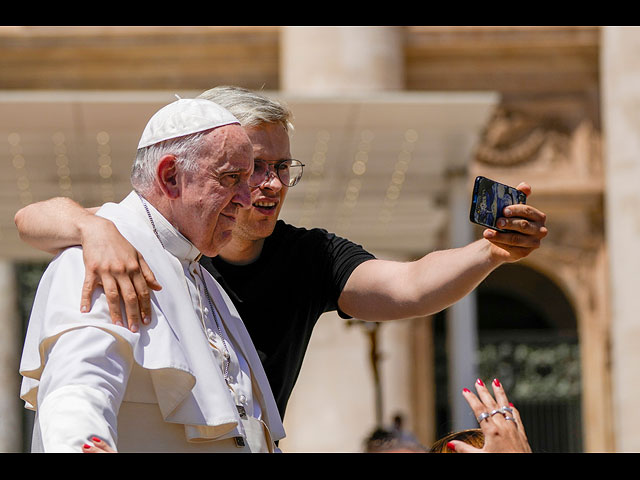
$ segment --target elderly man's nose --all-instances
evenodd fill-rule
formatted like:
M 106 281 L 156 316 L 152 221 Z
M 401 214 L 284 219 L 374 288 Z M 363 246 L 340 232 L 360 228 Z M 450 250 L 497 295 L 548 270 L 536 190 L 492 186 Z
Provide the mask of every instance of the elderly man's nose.
M 233 201 L 241 208 L 249 208 L 251 205 L 251 190 L 247 182 L 243 182 L 238 186 L 238 190 L 235 195 Z

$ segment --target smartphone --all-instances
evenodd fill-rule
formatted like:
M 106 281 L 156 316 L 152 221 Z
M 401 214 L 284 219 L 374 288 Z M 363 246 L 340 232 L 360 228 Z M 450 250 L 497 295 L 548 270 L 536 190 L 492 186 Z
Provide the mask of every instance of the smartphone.
M 470 221 L 476 224 L 501 232 L 507 231 L 496 227 L 497 220 L 502 217 L 504 208 L 509 205 L 526 203 L 526 195 L 522 192 L 510 186 L 494 181 L 482 176 L 478 176 L 475 180 L 473 189 L 470 213 Z

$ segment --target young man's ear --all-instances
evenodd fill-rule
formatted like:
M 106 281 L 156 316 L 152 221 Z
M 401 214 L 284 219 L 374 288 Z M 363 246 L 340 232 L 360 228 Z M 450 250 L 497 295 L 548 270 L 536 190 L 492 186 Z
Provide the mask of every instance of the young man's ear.
M 180 183 L 178 179 L 179 174 L 175 155 L 165 155 L 159 160 L 156 171 L 156 178 L 163 193 L 168 197 L 172 199 L 177 199 L 180 195 Z

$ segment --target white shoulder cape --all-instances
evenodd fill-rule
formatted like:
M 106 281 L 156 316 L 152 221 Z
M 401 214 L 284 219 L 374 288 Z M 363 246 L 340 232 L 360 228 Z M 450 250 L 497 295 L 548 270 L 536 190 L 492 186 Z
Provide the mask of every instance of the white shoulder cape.
M 203 332 L 201 324 L 193 309 L 180 262 L 163 248 L 151 230 L 138 216 L 122 205 L 110 203 L 103 205 L 98 214 L 113 221 L 121 233 L 143 256 L 163 288 L 159 292 L 151 291 L 152 319 L 150 326 L 143 326 L 137 334 L 112 324 L 110 318 L 105 314 L 106 304 L 102 290 L 98 289 L 93 296 L 93 306 L 102 299 L 103 308 L 94 308 L 88 313 L 80 313 L 80 297 L 84 273 L 84 266 L 81 249 L 77 247 L 67 249 L 54 258 L 42 277 L 35 297 L 20 367 L 23 378 L 21 396 L 28 408 L 36 409 L 38 382 L 46 361 L 44 354 L 47 345 L 68 330 L 89 325 L 100 328 L 126 341 L 130 346 L 134 361 L 141 367 L 150 371 L 159 406 L 165 422 L 185 424 L 187 438 L 215 438 L 239 426 L 238 413 Z M 284 438 L 285 434 L 279 413 L 260 360 L 242 320 L 229 297 L 215 280 L 206 273 L 207 287 L 224 320 L 227 331 L 250 365 L 253 379 L 254 397 L 262 405 L 262 419 L 269 429 L 273 440 Z

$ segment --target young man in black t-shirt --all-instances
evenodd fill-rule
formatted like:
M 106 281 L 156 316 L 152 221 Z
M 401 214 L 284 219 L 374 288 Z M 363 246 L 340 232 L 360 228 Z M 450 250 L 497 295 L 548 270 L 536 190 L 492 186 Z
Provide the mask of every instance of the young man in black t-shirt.
M 370 321 L 381 321 L 430 315 L 448 307 L 471 291 L 493 270 L 504 263 L 517 261 L 535 250 L 547 233 L 544 214 L 529 205 L 511 205 L 501 228 L 513 231 L 507 234 L 485 229 L 483 238 L 462 248 L 433 252 L 414 262 L 398 262 L 376 259 L 360 247 L 321 230 L 298 229 L 277 220 L 288 190 L 300 178 L 295 175 L 296 162 L 292 161 L 288 136 L 290 112 L 281 105 L 263 96 L 236 87 L 217 87 L 200 95 L 227 108 L 241 121 L 253 145 L 255 165 L 251 207 L 238 214 L 232 238 L 215 259 L 202 259 L 203 265 L 220 280 L 237 307 L 261 357 L 282 415 L 301 366 L 314 323 L 323 312 L 337 309 L 342 315 Z M 40 249 L 53 252 L 71 245 L 83 244 L 87 275 L 82 297 L 82 309 L 90 308 L 91 292 L 99 282 L 104 286 L 114 322 L 127 323 L 133 331 L 149 316 L 149 289 L 160 289 L 142 257 L 119 234 L 113 225 L 67 199 L 60 198 L 27 206 L 16 215 L 16 223 L 24 240 Z M 529 196 L 531 190 L 528 185 L 522 184 L 517 187 Z M 120 297 L 124 300 L 126 320 L 120 310 Z
M 292 226 L 280 220 L 271 235 L 265 240 L 260 256 L 254 262 L 244 265 L 233 265 L 220 258 L 203 257 L 200 262 L 228 292 L 245 323 L 260 356 L 282 416 L 297 379 L 312 332 L 318 318 L 325 312 L 336 311 L 345 318 L 350 318 L 339 310 L 338 299 L 352 271 L 362 263 L 375 257 L 356 244 L 320 229 L 309 230 Z

